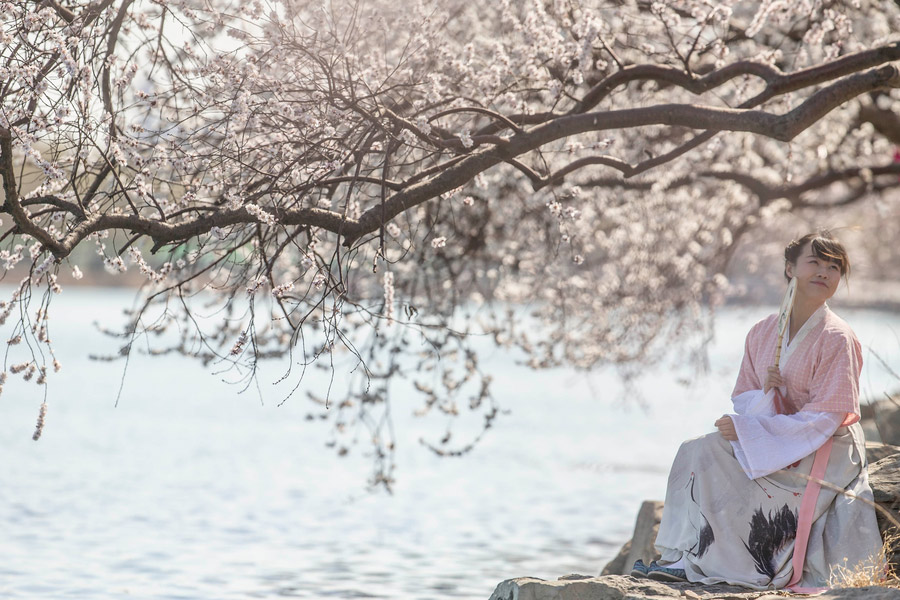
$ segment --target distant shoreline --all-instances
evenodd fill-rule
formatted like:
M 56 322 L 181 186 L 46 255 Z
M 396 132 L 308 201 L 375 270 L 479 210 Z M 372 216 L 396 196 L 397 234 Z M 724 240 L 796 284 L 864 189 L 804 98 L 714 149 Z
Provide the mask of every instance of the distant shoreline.
M 842 284 L 838 291 L 828 304 L 837 309 L 856 309 L 889 310 L 900 311 L 900 282 L 889 280 L 885 281 L 853 278 L 849 284 L 849 290 L 843 287 L 847 284 Z M 779 289 L 764 286 L 765 291 L 760 293 L 729 297 L 725 300 L 725 306 L 735 306 L 739 307 L 766 304 L 776 306 L 780 304 L 781 298 Z
M 900 282 L 854 279 L 850 283 L 849 292 L 842 286 L 829 305 L 837 309 L 867 309 L 871 310 L 900 311 Z M 82 279 L 74 279 L 69 269 L 61 269 L 59 283 L 64 289 L 68 286 L 93 287 L 133 288 L 136 292 L 148 280 L 136 268 L 114 275 L 99 269 L 84 272 Z M 750 292 L 746 294 L 726 297 L 724 307 L 750 307 L 764 305 L 778 306 L 781 299 L 779 290 L 759 281 L 756 293 Z M 25 277 L 24 270 L 17 269 L 6 273 L 0 284 L 14 285 Z

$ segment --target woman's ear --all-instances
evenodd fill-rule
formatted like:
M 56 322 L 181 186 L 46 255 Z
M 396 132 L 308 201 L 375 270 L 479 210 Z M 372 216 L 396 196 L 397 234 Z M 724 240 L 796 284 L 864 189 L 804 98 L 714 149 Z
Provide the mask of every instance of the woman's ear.
M 787 261 L 785 263 L 785 273 L 789 279 L 794 277 L 793 270 L 793 265 L 791 262 Z

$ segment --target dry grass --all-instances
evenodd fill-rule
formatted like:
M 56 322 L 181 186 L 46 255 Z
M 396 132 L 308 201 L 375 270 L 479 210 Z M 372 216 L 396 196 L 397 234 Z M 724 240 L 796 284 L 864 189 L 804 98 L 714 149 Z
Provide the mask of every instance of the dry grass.
M 829 588 L 855 588 L 873 586 L 888 587 L 900 589 L 900 581 L 890 559 L 900 550 L 900 533 L 894 532 L 885 535 L 882 547 L 876 555 L 865 561 L 853 566 L 843 565 L 832 566 L 828 584 Z
M 869 499 L 861 497 L 847 490 L 838 487 L 828 482 L 800 473 L 795 473 L 810 481 L 815 481 L 824 488 L 829 489 L 852 499 L 858 500 L 873 507 L 876 512 L 881 514 L 885 522 L 880 526 L 883 543 L 878 553 L 855 565 L 832 565 L 828 583 L 828 588 L 855 588 L 875 586 L 900 589 L 900 577 L 894 567 L 900 564 L 900 522 L 893 512 Z

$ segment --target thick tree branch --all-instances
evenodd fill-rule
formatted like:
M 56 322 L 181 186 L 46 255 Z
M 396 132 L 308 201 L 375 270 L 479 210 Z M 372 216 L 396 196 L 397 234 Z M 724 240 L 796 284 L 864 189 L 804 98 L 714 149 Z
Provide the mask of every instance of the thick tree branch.
M 782 78 L 772 83 L 756 97 L 741 105 L 754 106 L 775 96 L 796 91 L 820 84 L 889 62 L 900 60 L 900 41 L 884 46 L 843 56 L 835 60 L 786 75 Z
M 677 68 L 663 65 L 628 65 L 608 76 L 592 87 L 578 103 L 567 114 L 571 115 L 584 113 L 593 109 L 616 88 L 635 81 L 656 81 L 660 83 L 677 86 L 699 95 L 714 89 L 735 78 L 746 75 L 755 75 L 766 82 L 766 88 L 753 98 L 741 104 L 739 108 L 752 108 L 776 96 L 817 85 L 895 60 L 900 60 L 900 42 L 846 55 L 826 63 L 786 74 L 776 67 L 761 62 L 746 60 L 730 64 L 699 77 Z M 561 116 L 553 113 L 511 115 L 506 118 L 509 122 L 521 125 L 545 123 Z M 488 134 L 504 129 L 498 120 L 478 130 L 477 134 Z
M 652 81 L 677 86 L 698 95 L 705 93 L 737 77 L 745 75 L 755 75 L 771 84 L 788 76 L 775 67 L 758 61 L 740 61 L 711 72 L 701 77 L 694 76 L 681 69 L 664 65 L 629 65 L 605 78 L 594 86 L 568 114 L 579 114 L 591 110 L 618 87 L 636 81 Z
M 451 114 L 465 113 L 472 112 L 485 115 L 495 120 L 498 125 L 502 124 L 501 129 L 507 127 L 519 134 L 522 130 L 516 123 L 505 116 L 493 111 L 480 107 L 463 107 L 457 108 L 447 109 L 436 114 L 430 116 L 428 120 L 430 122 Z M 483 134 L 488 136 L 488 133 Z
M 382 207 L 366 210 L 359 219 L 359 229 L 355 231 L 345 230 L 345 244 L 349 245 L 363 235 L 374 232 L 386 222 L 416 205 L 463 185 L 479 173 L 499 163 L 533 150 L 553 141 L 585 132 L 656 125 L 678 126 L 717 131 L 744 131 L 783 141 L 789 141 L 830 111 L 850 99 L 863 93 L 886 87 L 900 87 L 900 76 L 895 66 L 884 66 L 844 78 L 817 92 L 796 108 L 781 116 L 757 110 L 745 110 L 675 104 L 565 116 L 511 137 L 505 146 L 473 153 L 446 170 L 428 179 L 412 185 L 390 197 Z M 602 157 L 597 157 L 605 164 L 623 170 L 624 166 Z
M 552 184 L 558 184 L 562 182 L 566 176 L 582 168 L 593 165 L 601 165 L 611 167 L 623 173 L 626 177 L 630 175 L 633 169 L 628 163 L 617 158 L 606 156 L 596 156 L 594 157 L 586 157 L 575 161 L 540 180 L 534 187 L 535 191 Z
M 888 175 L 900 175 L 900 163 L 893 163 L 876 167 L 859 167 L 829 172 L 814 176 L 799 184 L 786 188 L 786 193 L 781 197 L 798 197 L 804 193 L 824 188 L 840 181 L 846 181 L 857 179 L 862 181 L 872 177 L 876 177 Z
M 827 63 L 788 74 L 782 74 L 775 78 L 769 80 L 765 89 L 754 97 L 742 103 L 739 108 L 754 108 L 778 95 L 785 94 L 851 74 L 863 69 L 900 59 L 900 43 L 894 43 L 877 48 L 844 56 Z M 717 131 L 707 131 L 700 134 L 669 152 L 632 166 L 629 176 L 636 175 L 676 159 L 713 138 Z
M 33 222 L 20 202 L 15 175 L 15 167 L 13 162 L 12 139 L 9 131 L 0 131 L 0 170 L 2 174 L 5 199 L 2 209 L 11 214 L 21 233 L 29 235 L 54 252 L 55 256 L 60 256 L 62 249 L 60 244 L 45 230 Z
M 818 91 L 796 108 L 783 116 L 781 120 L 785 129 L 782 137 L 772 136 L 783 141 L 789 141 L 820 119 L 826 114 L 838 106 L 863 93 L 879 89 L 900 87 L 900 74 L 895 66 L 887 65 L 847 77 Z
M 73 203 L 52 195 L 46 195 L 31 198 L 27 198 L 21 201 L 22 207 L 49 205 L 73 215 L 84 217 L 80 207 Z M 8 212 L 4 206 L 1 212 Z
M 54 0 L 43 0 L 38 3 L 42 6 L 47 6 L 51 8 L 64 20 L 68 23 L 75 21 L 76 15 L 70 10 L 62 6 Z
M 119 215 L 99 214 L 93 215 L 74 228 L 53 250 L 55 255 L 60 258 L 68 255 L 84 238 L 93 233 L 106 230 L 123 230 L 145 235 L 154 241 L 154 252 L 166 244 L 177 243 L 208 233 L 214 227 L 222 228 L 237 225 L 254 224 L 259 222 L 258 218 L 244 208 L 232 210 L 219 210 L 215 212 L 184 223 L 173 224 L 137 215 Z M 358 227 L 357 222 L 333 211 L 315 208 L 298 209 L 273 211 L 264 209 L 275 217 L 279 224 L 290 226 L 307 226 L 318 227 L 341 235 L 348 230 L 353 231 Z
M 867 72 L 857 74 L 823 89 L 812 96 L 794 110 L 782 116 L 785 121 L 784 137 L 771 136 L 784 141 L 788 141 L 839 105 L 846 101 L 863 93 L 856 86 L 865 86 L 873 82 L 878 90 L 878 80 L 887 76 L 885 86 L 896 87 L 897 83 L 890 80 L 896 77 L 889 71 L 879 72 L 878 68 Z M 634 165 L 622 162 L 618 165 L 609 162 L 608 165 L 618 169 L 627 177 L 631 177 L 676 159 L 691 150 L 712 139 L 719 130 L 708 130 L 669 152 Z M 748 101 L 744 109 L 756 103 Z M 887 66 L 882 69 L 896 69 L 892 66 Z
M 869 178 L 888 176 L 900 176 L 900 162 L 873 167 L 860 167 L 830 171 L 812 176 L 797 185 L 773 186 L 747 173 L 709 170 L 688 174 L 669 183 L 667 189 L 675 189 L 695 184 L 698 179 L 712 179 L 735 182 L 749 190 L 759 199 L 760 205 L 765 205 L 779 199 L 786 199 L 799 206 L 822 206 L 826 204 L 805 200 L 803 196 L 811 192 L 821 191 L 838 182 L 855 182 L 858 189 L 864 193 L 869 193 Z M 591 179 L 582 183 L 582 187 L 618 188 L 632 190 L 650 190 L 653 186 L 652 182 L 631 180 L 613 177 Z M 900 179 L 888 185 L 879 185 L 878 189 L 882 190 L 890 188 L 900 187 Z M 845 204 L 845 200 L 827 204 L 827 206 L 835 206 Z M 853 194 L 855 200 L 863 196 Z

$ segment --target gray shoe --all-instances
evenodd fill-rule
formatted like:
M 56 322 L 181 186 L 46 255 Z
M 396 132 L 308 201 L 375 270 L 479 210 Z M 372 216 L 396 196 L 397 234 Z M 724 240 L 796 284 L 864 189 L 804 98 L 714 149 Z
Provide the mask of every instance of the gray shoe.
M 674 569 L 659 565 L 654 562 L 648 569 L 647 576 L 653 580 L 665 582 L 687 582 L 686 574 L 684 569 Z
M 638 559 L 634 564 L 630 573 L 631 576 L 636 577 L 647 577 L 650 567 L 649 567 L 643 563 L 642 559 Z M 652 566 L 656 565 L 655 560 L 651 563 L 651 567 Z

